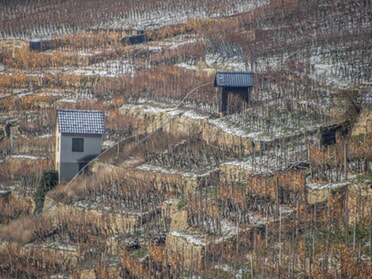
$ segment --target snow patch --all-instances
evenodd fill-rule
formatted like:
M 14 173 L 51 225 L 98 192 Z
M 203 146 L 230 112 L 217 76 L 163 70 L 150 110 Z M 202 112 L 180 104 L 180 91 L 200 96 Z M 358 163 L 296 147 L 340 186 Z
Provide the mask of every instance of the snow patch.
M 110 148 L 116 144 L 117 143 L 111 140 L 105 140 L 107 141 L 103 141 L 102 146 L 103 149 Z
M 188 110 L 190 111 L 185 112 L 183 115 L 188 118 L 193 119 L 200 120 L 204 119 L 208 119 L 209 118 L 208 116 L 204 116 L 200 114 L 193 110 Z
M 320 190 L 327 189 L 331 190 L 332 189 L 336 189 L 342 187 L 347 186 L 352 182 L 348 181 L 344 181 L 346 182 L 332 183 L 328 183 L 324 184 L 316 183 L 307 182 L 305 186 L 313 190 Z
M 11 155 L 10 158 L 14 158 L 27 159 L 34 160 L 45 159 L 45 157 L 40 157 L 29 155 Z
M 61 250 L 66 251 L 74 252 L 76 251 L 76 247 L 71 245 L 65 244 L 55 243 L 52 243 L 44 245 L 45 248 L 49 248 Z
M 339 88 L 343 88 L 348 87 L 349 83 L 337 77 L 334 73 L 336 69 L 336 65 L 328 64 L 324 64 L 323 60 L 325 59 L 319 56 L 311 56 L 310 59 L 310 64 L 313 66 L 315 79 L 317 80 L 321 80 L 326 84 L 335 86 Z
M 184 63 L 179 63 L 181 64 L 176 64 L 177 67 L 186 68 L 184 69 L 193 70 L 197 70 L 197 66 L 196 68 L 195 66 Z
M 197 238 L 191 235 L 182 233 L 177 231 L 173 231 L 169 233 L 169 234 L 176 237 L 180 237 L 184 239 L 189 243 L 200 246 L 204 246 L 206 245 L 205 241 L 201 240 L 202 239 L 197 239 Z
M 181 200 L 177 199 L 173 198 L 174 199 L 169 199 L 164 201 L 164 203 L 171 204 L 175 204 L 179 202 Z
M 80 69 L 70 70 L 68 73 L 79 75 L 90 76 L 117 77 L 124 74 L 134 74 L 135 70 L 135 66 L 132 65 L 129 61 L 117 60 L 110 60 L 103 62 L 79 68 Z

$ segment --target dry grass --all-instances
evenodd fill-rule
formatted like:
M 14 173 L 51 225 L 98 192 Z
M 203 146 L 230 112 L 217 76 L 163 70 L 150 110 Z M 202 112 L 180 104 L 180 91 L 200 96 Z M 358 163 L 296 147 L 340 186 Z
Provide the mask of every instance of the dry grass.
M 34 241 L 39 238 L 44 238 L 52 229 L 50 220 L 44 216 L 35 217 L 34 215 L 30 214 L 28 215 L 24 215 L 16 219 L 11 221 L 6 225 L 2 226 L 0 229 L 0 239 L 4 239 L 11 240 L 18 242 L 22 244 L 28 243 Z
M 33 217 L 32 215 L 28 215 L 12 221 L 8 224 L 0 228 L 0 238 L 3 239 L 10 239 L 23 243 L 27 243 L 31 241 L 35 238 L 35 225 L 33 221 Z

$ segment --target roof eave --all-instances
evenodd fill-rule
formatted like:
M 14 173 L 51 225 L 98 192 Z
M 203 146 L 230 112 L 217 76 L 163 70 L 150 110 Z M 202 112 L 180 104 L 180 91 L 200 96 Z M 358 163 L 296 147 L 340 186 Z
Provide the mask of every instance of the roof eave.
M 65 132 L 61 132 L 60 130 L 60 134 L 66 136 L 98 136 L 96 137 L 101 136 L 105 135 L 103 134 L 105 133 L 77 133 Z

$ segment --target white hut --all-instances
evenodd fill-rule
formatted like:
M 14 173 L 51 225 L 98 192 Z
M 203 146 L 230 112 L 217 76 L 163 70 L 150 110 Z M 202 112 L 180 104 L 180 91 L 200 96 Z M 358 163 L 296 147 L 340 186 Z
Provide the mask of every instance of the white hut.
M 56 149 L 55 168 L 58 170 L 60 182 L 68 181 L 72 178 L 85 167 L 87 163 L 101 153 L 102 137 L 105 131 L 104 124 L 104 117 L 102 111 L 74 110 L 57 110 L 56 137 Z

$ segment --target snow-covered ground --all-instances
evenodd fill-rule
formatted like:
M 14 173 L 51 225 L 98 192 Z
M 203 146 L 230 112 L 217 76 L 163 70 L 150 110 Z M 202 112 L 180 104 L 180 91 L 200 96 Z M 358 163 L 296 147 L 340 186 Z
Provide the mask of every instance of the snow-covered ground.
M 202 1 L 197 2 L 193 1 L 186 3 L 171 5 L 164 5 L 153 9 L 143 8 L 141 4 L 133 10 L 127 13 L 123 13 L 119 16 L 109 16 L 100 23 L 90 26 L 91 30 L 99 28 L 106 29 L 130 29 L 145 30 L 157 28 L 172 24 L 186 23 L 190 19 L 195 19 L 216 18 L 230 16 L 252 10 L 258 7 L 268 4 L 269 0 L 238 0 L 232 2 L 222 10 L 218 8 L 206 7 Z M 10 39 L 18 38 L 28 40 L 35 40 L 48 39 L 56 35 L 67 34 L 82 31 L 79 27 L 71 24 L 70 22 L 62 23 L 39 26 L 33 26 L 32 30 L 24 30 L 21 32 L 14 31 L 8 32 L 0 32 L 0 37 Z
M 65 72 L 68 74 L 91 76 L 114 77 L 118 77 L 124 74 L 129 74 L 134 75 L 136 70 L 134 64 L 129 61 L 121 59 L 117 59 L 115 60 L 109 60 L 102 62 L 85 66 L 80 67 L 75 69 L 71 69 Z
M 138 30 L 147 29 L 151 29 L 161 27 L 167 25 L 181 23 L 185 23 L 190 19 L 201 19 L 213 17 L 218 18 L 218 17 L 229 16 L 245 12 L 266 4 L 270 1 L 266 0 L 239 0 L 230 3 L 229 7 L 225 7 L 225 12 L 222 13 L 216 9 L 216 11 L 206 10 L 202 2 L 198 4 L 196 9 L 192 2 L 188 8 L 186 5 L 181 5 L 165 9 L 151 10 L 151 12 L 137 13 L 118 18 L 113 19 L 109 22 L 101 24 L 99 27 L 104 28 L 117 28 L 140 29 Z
M 167 174 L 177 174 L 181 175 L 185 177 L 201 177 L 210 175 L 212 172 L 218 170 L 216 169 L 200 173 L 194 172 L 188 172 L 182 171 L 175 169 L 170 168 L 166 168 L 159 166 L 148 164 L 143 164 L 135 168 L 137 169 L 147 171 L 162 173 Z
M 323 183 L 319 182 L 315 182 L 307 181 L 305 186 L 313 190 L 325 190 L 323 189 L 333 190 L 350 185 L 354 179 L 355 179 L 356 175 L 348 175 L 348 179 L 344 181 L 338 182 L 325 182 Z
M 185 233 L 177 231 L 173 231 L 168 234 L 176 237 L 180 237 L 186 240 L 188 243 L 193 244 L 199 246 L 205 246 L 206 244 L 205 240 L 200 238 L 200 237 L 198 234 L 197 236 L 189 234 L 190 233 Z
M 324 61 L 324 57 L 320 56 L 311 56 L 310 59 L 310 64 L 314 70 L 313 75 L 314 80 L 322 81 L 324 84 L 338 88 L 346 88 L 349 86 L 349 82 L 346 80 L 340 77 L 339 75 L 335 74 L 336 71 L 339 66 L 334 64 L 325 63 Z

